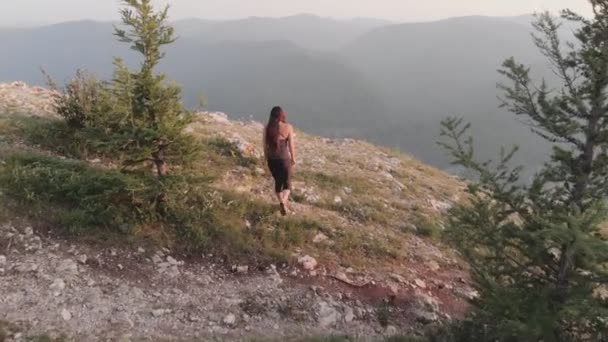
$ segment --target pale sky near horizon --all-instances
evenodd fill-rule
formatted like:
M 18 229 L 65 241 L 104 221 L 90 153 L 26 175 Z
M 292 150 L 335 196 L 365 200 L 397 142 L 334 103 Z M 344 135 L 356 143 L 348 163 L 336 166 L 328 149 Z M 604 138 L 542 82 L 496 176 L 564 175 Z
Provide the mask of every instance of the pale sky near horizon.
M 278 17 L 304 13 L 309 13 L 327 17 L 341 18 L 368 17 L 380 18 L 403 22 L 436 20 L 449 17 L 475 15 L 502 16 L 512 16 L 544 11 L 557 11 L 564 8 L 569 8 L 586 15 L 590 13 L 588 0 L 436 0 L 432 1 L 416 0 L 153 0 L 157 4 L 171 4 L 171 19 L 190 18 L 194 17 L 210 19 L 229 19 L 256 16 Z M 117 19 L 121 0 L 22 0 L 16 1 L 0 0 L 0 26 L 6 26 L 51 23 L 84 19 L 103 20 Z

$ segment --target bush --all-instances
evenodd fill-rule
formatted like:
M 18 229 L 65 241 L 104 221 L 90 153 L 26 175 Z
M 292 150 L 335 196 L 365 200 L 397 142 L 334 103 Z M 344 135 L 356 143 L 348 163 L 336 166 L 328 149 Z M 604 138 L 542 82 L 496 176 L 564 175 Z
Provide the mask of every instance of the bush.
M 33 154 L 17 154 L 7 159 L 6 164 L 0 171 L 0 178 L 5 194 L 26 204 L 41 207 L 49 206 L 54 209 L 45 213 L 53 213 L 51 219 L 72 232 L 91 227 L 99 227 L 122 232 L 127 232 L 138 222 L 155 219 L 157 216 L 152 206 L 159 183 L 152 177 L 124 174 L 117 171 L 91 168 L 86 163 L 74 161 L 65 161 Z
M 414 225 L 416 228 L 416 233 L 421 236 L 427 237 L 433 239 L 439 239 L 441 236 L 444 229 L 431 219 L 425 216 L 420 215 L 416 217 L 414 221 Z
M 54 96 L 54 109 L 66 122 L 71 128 L 82 128 L 92 125 L 94 121 L 98 119 L 100 113 L 104 111 L 104 93 L 103 85 L 98 81 L 94 75 L 84 70 L 77 70 L 75 77 L 67 83 L 64 89 L 60 87 L 45 73 L 49 87 L 57 92 Z

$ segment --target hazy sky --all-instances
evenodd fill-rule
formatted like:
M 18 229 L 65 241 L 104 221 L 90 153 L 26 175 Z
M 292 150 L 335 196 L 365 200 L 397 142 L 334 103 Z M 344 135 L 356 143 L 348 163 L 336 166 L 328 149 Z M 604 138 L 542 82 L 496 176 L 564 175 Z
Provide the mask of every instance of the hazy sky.
M 401 21 L 424 21 L 454 16 L 481 15 L 504 16 L 526 14 L 546 10 L 554 11 L 567 7 L 588 14 L 588 0 L 153 0 L 158 4 L 170 4 L 172 8 L 172 20 L 187 17 L 196 17 L 216 19 L 238 18 L 252 16 L 283 16 L 301 13 L 310 13 L 326 16 L 343 18 L 356 17 L 375 17 Z M 51 23 L 70 20 L 87 19 L 106 20 L 116 18 L 120 0 L 0 0 L 0 26 L 8 26 L 18 24 L 43 23 Z

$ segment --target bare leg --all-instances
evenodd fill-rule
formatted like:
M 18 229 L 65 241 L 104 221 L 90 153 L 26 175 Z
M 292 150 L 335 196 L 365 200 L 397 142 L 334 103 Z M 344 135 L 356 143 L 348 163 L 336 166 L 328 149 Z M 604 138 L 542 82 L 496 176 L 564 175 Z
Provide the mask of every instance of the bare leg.
M 290 192 L 292 192 L 288 189 L 282 192 L 283 199 L 283 203 L 286 205 L 290 204 L 289 203 Z
M 283 198 L 283 194 L 282 192 L 278 192 L 277 194 L 276 192 L 276 196 L 279 201 L 280 204 L 284 203 Z

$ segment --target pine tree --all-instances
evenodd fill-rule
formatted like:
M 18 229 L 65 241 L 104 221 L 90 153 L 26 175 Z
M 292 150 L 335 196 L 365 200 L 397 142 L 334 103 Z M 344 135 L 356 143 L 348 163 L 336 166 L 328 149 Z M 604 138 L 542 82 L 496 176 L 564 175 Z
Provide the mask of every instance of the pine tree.
M 470 321 L 464 325 L 464 340 L 489 341 L 598 341 L 608 339 L 608 303 L 605 296 L 608 284 L 608 244 L 601 236 L 600 225 L 608 220 L 606 201 L 608 194 L 608 14 L 608 0 L 590 0 L 594 15 L 590 20 L 567 10 L 562 13 L 562 19 L 575 23 L 579 27 L 575 32 L 576 42 L 563 44 L 558 33 L 560 24 L 547 13 L 539 16 L 535 26 L 534 42 L 550 63 L 561 84 L 555 89 L 543 81 L 538 85 L 532 80 L 530 68 L 511 59 L 505 61 L 500 72 L 507 80 L 501 87 L 503 106 L 528 122 L 534 132 L 552 144 L 550 159 L 527 185 L 520 180 L 521 167 L 511 168 L 510 162 L 517 149 L 502 150 L 498 161 L 479 162 L 474 159 L 473 140 L 467 133 L 470 125 L 452 117 L 442 123 L 442 146 L 448 149 L 457 164 L 476 172 L 478 177 L 469 185 L 470 201 L 453 209 L 447 234 L 471 265 L 472 274 L 481 295 L 474 301 Z
M 112 86 L 116 101 L 115 106 L 121 110 L 126 110 L 123 116 L 123 123 L 131 127 L 132 140 L 125 146 L 131 158 L 124 163 L 127 167 L 146 161 L 154 162 L 158 176 L 165 176 L 169 173 L 168 159 L 172 156 L 183 159 L 188 149 L 188 140 L 182 133 L 188 119 L 181 104 L 181 91 L 179 87 L 165 84 L 165 74 L 155 74 L 155 68 L 163 57 L 162 47 L 175 42 L 174 29 L 166 24 L 169 6 L 156 13 L 150 0 L 123 0 L 125 7 L 121 12 L 122 22 L 129 30 L 115 28 L 115 35 L 123 42 L 131 44 L 131 48 L 142 55 L 143 60 L 138 71 L 131 74 L 120 59 L 114 60 L 116 69 Z

